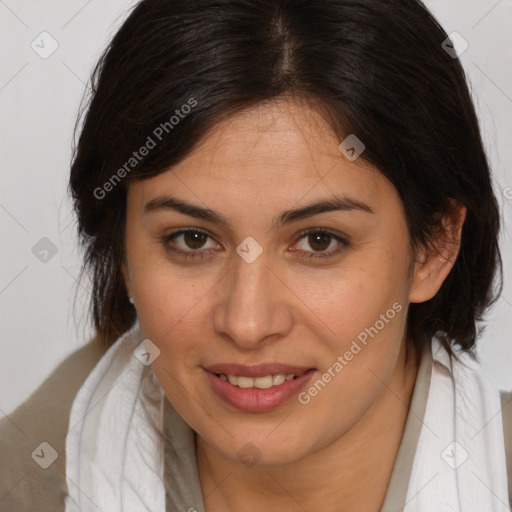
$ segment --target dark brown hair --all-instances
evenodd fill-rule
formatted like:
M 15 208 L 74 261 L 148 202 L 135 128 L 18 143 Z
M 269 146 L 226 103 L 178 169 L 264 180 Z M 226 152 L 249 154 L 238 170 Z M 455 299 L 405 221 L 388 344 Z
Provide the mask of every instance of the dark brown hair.
M 419 345 L 437 333 L 449 351 L 455 344 L 470 353 L 478 334 L 477 325 L 488 306 L 496 299 L 494 279 L 502 264 L 498 246 L 499 214 L 475 112 L 461 64 L 441 46 L 448 36 L 419 0 L 144 0 L 136 5 L 101 57 L 92 76 L 90 99 L 73 157 L 70 183 L 84 255 L 84 271 L 90 271 L 93 283 L 92 314 L 99 339 L 107 346 L 132 326 L 137 315 L 128 300 L 122 277 L 127 185 L 132 182 L 160 174 L 183 159 L 218 122 L 251 106 L 287 95 L 320 105 L 340 139 L 354 133 L 367 147 L 361 158 L 376 166 L 396 187 L 404 204 L 413 248 L 428 243 L 451 197 L 467 207 L 460 252 L 454 266 L 437 295 L 427 302 L 410 305 L 408 313 L 408 338 Z M 159 127 L 162 137 L 146 156 L 126 166 L 135 151 L 145 145 Z

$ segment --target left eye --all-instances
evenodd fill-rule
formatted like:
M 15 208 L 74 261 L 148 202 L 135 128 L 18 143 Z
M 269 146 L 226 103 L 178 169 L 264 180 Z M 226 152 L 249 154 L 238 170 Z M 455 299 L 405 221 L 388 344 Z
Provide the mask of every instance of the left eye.
M 303 232 L 302 235 L 296 245 L 302 250 L 306 252 L 321 253 L 329 253 L 336 252 L 336 248 L 340 245 L 343 246 L 347 246 L 347 242 L 342 238 L 330 232 L 322 230 Z M 308 246 L 314 250 L 312 251 L 308 250 Z

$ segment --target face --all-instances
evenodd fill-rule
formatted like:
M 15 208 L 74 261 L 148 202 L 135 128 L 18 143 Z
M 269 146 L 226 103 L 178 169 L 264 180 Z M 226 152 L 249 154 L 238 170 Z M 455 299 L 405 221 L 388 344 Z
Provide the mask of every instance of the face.
M 123 268 L 128 292 L 133 296 L 142 333 L 161 350 L 152 367 L 171 404 L 207 445 L 232 461 L 238 461 L 251 442 L 257 449 L 261 464 L 287 464 L 327 447 L 358 422 L 393 376 L 403 349 L 406 311 L 410 299 L 412 255 L 403 205 L 393 185 L 379 172 L 360 158 L 350 162 L 339 150 L 340 141 L 316 111 L 300 103 L 284 100 L 255 107 L 223 122 L 180 164 L 153 178 L 131 184 L 128 189 L 126 236 L 127 265 Z

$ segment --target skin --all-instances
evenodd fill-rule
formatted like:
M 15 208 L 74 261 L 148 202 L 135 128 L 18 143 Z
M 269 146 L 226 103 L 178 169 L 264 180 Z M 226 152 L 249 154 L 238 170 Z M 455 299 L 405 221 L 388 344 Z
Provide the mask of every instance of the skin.
M 434 297 L 455 261 L 465 210 L 458 204 L 444 217 L 445 235 L 436 241 L 437 250 L 412 252 L 402 203 L 394 186 L 377 170 L 359 158 L 351 163 L 337 148 L 341 141 L 312 107 L 292 99 L 283 99 L 246 110 L 219 124 L 181 163 L 156 177 L 130 184 L 127 195 L 126 260 L 123 269 L 128 295 L 133 296 L 143 335 L 159 347 L 161 354 L 151 365 L 171 404 L 197 433 L 196 449 L 199 475 L 207 512 L 234 510 L 378 511 L 384 499 L 405 423 L 417 372 L 414 358 L 405 359 L 407 305 Z M 397 302 L 403 309 L 305 406 L 295 397 L 276 409 L 260 413 L 238 411 L 223 402 L 210 388 L 202 368 L 217 363 L 259 364 L 263 362 L 279 362 L 317 368 L 312 384 L 347 350 L 360 332 L 371 326 Z M 343 195 L 365 203 L 374 211 L 328 211 L 276 227 L 271 223 L 283 211 L 335 196 Z M 230 222 L 230 228 L 168 209 L 144 213 L 144 204 L 164 194 L 216 211 Z M 197 240 L 182 236 L 166 244 L 205 256 L 187 260 L 166 250 L 161 238 L 185 228 L 198 228 L 210 236 Z M 241 258 L 235 250 L 250 235 L 264 251 L 252 264 Z M 302 230 L 323 228 L 348 239 L 348 247 L 327 236 L 321 246 L 315 237 L 301 236 Z M 236 455 L 250 441 L 261 457 L 254 467 L 245 466 Z M 329 257 L 300 258 L 339 250 Z

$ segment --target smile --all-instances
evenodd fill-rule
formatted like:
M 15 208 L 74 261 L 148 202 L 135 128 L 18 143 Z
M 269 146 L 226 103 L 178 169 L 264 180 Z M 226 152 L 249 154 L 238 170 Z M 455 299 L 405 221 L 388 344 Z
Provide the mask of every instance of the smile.
M 274 409 L 284 404 L 299 392 L 316 372 L 315 368 L 295 367 L 279 365 L 278 370 L 275 365 L 263 365 L 256 367 L 244 367 L 236 365 L 221 365 L 223 366 L 211 367 L 203 370 L 213 392 L 225 403 L 238 410 L 253 412 L 262 412 Z

